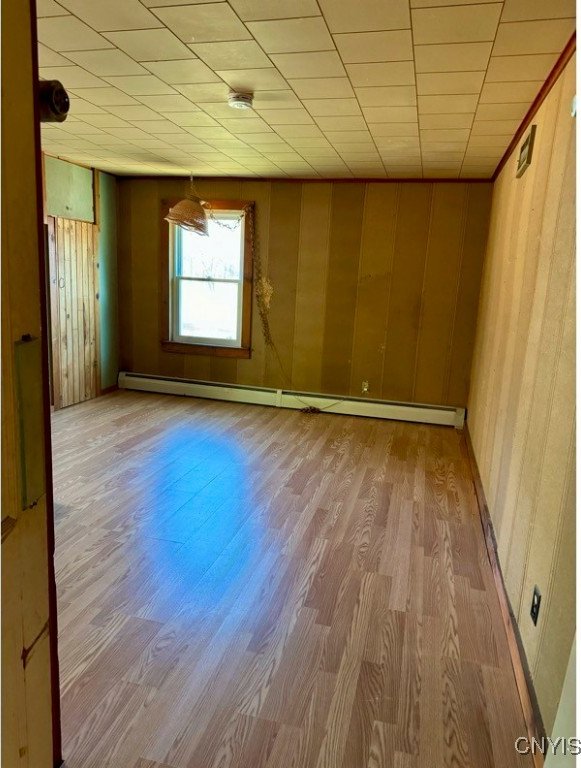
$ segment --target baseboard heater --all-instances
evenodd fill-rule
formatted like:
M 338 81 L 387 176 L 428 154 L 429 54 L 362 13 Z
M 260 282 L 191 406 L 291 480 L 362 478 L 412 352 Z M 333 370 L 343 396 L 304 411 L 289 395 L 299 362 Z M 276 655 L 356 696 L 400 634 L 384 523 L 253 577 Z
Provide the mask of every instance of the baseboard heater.
M 232 385 L 215 382 L 182 379 L 126 372 L 120 372 L 118 382 L 119 388 L 157 393 L 245 403 L 300 410 L 307 407 L 317 408 L 329 413 L 387 419 L 450 426 L 462 429 L 465 417 L 465 408 L 460 408 L 327 395 L 277 389 Z

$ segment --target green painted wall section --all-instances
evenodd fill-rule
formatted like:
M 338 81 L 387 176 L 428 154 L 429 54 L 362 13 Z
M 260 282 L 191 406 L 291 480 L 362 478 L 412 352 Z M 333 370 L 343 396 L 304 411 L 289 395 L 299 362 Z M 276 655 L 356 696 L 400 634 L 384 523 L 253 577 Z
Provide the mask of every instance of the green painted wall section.
M 45 155 L 44 160 L 46 211 L 48 215 L 91 222 L 95 221 L 94 210 L 93 179 L 93 170 Z
M 100 316 L 100 353 L 101 387 L 103 389 L 113 386 L 117 383 L 119 363 L 118 285 L 117 262 L 117 182 L 115 177 L 99 171 L 99 234 L 98 241 Z

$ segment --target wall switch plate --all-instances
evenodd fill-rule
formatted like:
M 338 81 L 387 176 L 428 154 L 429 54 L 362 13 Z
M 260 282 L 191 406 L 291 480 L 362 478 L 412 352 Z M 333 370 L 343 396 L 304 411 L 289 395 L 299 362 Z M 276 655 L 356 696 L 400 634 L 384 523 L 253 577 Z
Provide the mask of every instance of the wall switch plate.
M 537 625 L 540 608 L 541 600 L 541 594 L 539 588 L 535 585 L 533 592 L 533 596 L 531 605 L 530 614 L 534 625 Z

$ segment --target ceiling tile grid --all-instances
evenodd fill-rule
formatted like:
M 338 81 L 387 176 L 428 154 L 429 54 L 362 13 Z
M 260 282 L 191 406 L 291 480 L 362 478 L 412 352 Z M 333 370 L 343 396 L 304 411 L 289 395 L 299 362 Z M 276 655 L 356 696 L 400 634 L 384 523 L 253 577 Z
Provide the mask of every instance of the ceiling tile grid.
M 69 93 L 72 107 L 65 123 L 42 124 L 42 148 L 49 154 L 118 174 L 354 178 L 490 178 L 522 120 L 575 29 L 575 0 L 356 0 L 98 0 L 37 0 L 40 78 L 61 80 Z M 231 89 L 255 93 L 252 111 L 230 109 L 226 98 Z

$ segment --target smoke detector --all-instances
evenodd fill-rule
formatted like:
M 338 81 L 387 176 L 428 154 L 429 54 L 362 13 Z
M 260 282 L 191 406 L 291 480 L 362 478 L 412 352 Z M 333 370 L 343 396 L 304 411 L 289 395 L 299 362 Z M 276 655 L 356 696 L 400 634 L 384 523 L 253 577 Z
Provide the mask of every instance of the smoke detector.
M 243 110 L 252 108 L 253 98 L 253 94 L 249 93 L 230 92 L 228 96 L 228 105 L 235 109 L 239 109 Z

